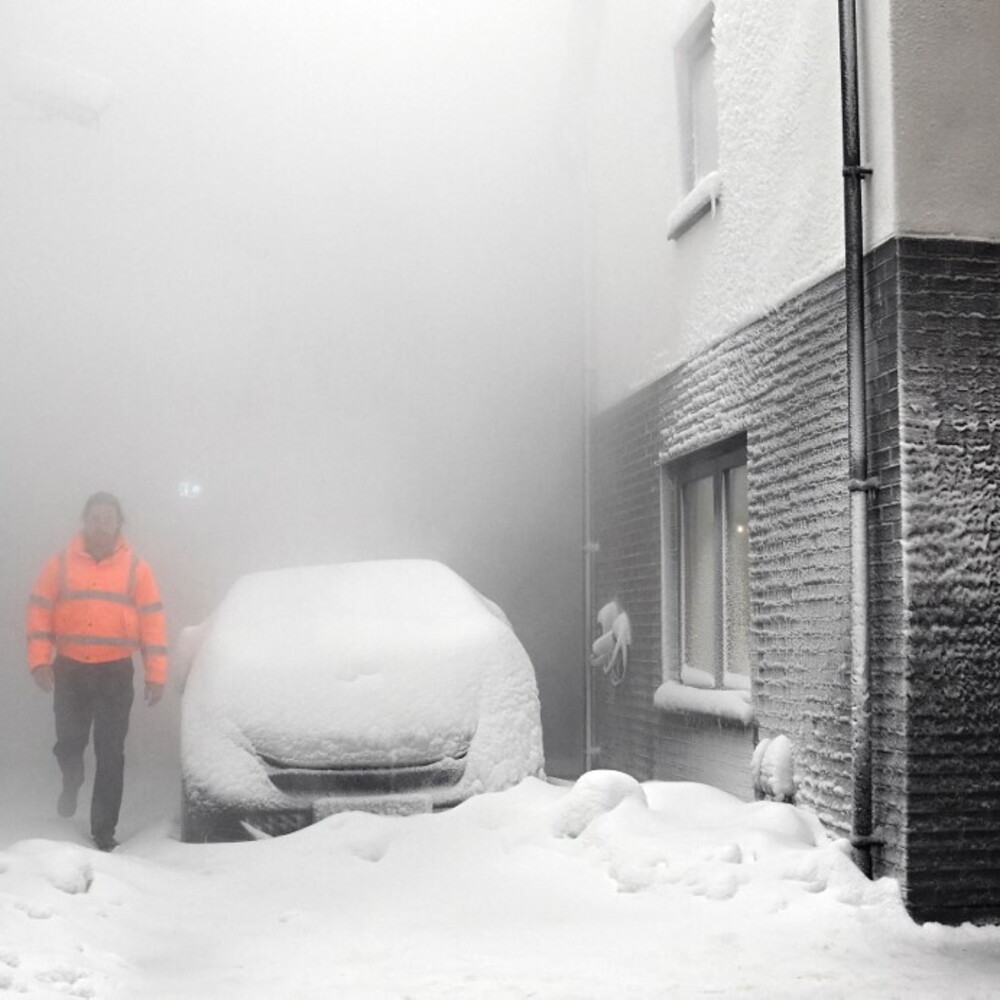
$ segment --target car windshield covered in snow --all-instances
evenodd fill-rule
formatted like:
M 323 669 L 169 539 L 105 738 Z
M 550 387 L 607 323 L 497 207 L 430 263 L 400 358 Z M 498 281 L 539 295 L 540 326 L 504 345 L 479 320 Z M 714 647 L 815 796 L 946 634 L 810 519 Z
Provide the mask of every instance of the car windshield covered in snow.
M 185 840 L 232 839 L 289 832 L 332 813 L 352 809 L 408 813 L 450 806 L 477 792 L 499 790 L 542 771 L 543 762 L 538 698 L 533 666 L 502 611 L 443 564 L 424 560 L 399 560 L 287 569 L 249 575 L 237 581 L 212 616 L 181 638 L 191 660 L 182 714 L 183 833 Z

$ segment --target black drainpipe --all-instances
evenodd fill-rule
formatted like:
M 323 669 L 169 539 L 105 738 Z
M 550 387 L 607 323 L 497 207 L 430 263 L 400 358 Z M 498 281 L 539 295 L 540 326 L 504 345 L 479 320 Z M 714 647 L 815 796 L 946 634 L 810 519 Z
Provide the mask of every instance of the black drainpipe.
M 851 507 L 851 662 L 853 792 L 851 842 L 857 864 L 868 877 L 873 875 L 872 848 L 881 841 L 873 835 L 872 746 L 870 699 L 868 502 L 875 482 L 868 477 L 865 349 L 865 307 L 862 184 L 871 171 L 861 166 L 858 85 L 856 0 L 839 0 L 839 9 L 843 152 L 845 249 L 845 284 L 848 351 L 849 453 L 849 486 Z

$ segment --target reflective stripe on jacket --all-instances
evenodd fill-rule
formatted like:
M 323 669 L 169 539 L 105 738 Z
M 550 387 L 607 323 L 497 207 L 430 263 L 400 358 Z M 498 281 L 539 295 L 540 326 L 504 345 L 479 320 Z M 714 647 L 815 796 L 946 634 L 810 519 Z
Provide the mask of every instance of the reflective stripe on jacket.
M 167 650 L 165 616 L 156 583 L 149 565 L 136 555 L 124 539 L 120 539 L 112 555 L 98 562 L 87 552 L 82 535 L 76 535 L 65 550 L 50 558 L 43 568 L 30 596 L 27 617 L 28 660 L 31 668 L 50 663 L 54 652 L 78 661 L 101 663 L 126 657 L 141 650 L 147 681 L 163 684 L 167 673 Z

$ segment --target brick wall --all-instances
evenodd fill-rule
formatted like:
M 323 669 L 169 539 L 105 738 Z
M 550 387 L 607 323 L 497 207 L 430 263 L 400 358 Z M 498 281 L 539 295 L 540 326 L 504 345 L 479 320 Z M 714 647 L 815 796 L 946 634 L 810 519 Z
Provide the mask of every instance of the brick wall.
M 908 239 L 899 244 L 899 272 L 903 501 L 902 533 L 909 603 L 905 632 L 909 682 L 907 768 L 909 806 L 906 895 L 911 911 L 921 918 L 945 921 L 995 919 L 1000 913 L 1000 515 L 1000 246 L 969 241 Z
M 842 280 L 833 277 L 805 293 L 761 321 L 717 343 L 597 419 L 594 437 L 594 531 L 601 548 L 595 565 L 595 600 L 599 603 L 616 595 L 634 623 L 629 678 L 616 689 L 599 676 L 595 685 L 595 737 L 602 751 L 599 765 L 623 769 L 641 777 L 716 779 L 716 783 L 749 797 L 749 763 L 755 734 L 732 723 L 667 714 L 653 707 L 652 695 L 663 679 L 660 633 L 660 455 L 675 458 L 744 432 L 747 439 L 751 575 L 751 649 L 756 717 L 761 736 L 788 735 L 796 746 L 801 802 L 814 808 L 833 829 L 846 830 L 849 820 L 850 695 L 846 642 L 849 635 L 849 514 L 847 492 L 847 413 Z
M 594 564 L 594 591 L 595 609 L 615 597 L 628 612 L 633 632 L 626 681 L 617 688 L 597 670 L 594 675 L 594 741 L 601 751 L 594 765 L 618 769 L 642 778 L 653 778 L 659 715 L 653 704 L 653 695 L 660 682 L 660 586 L 659 471 L 656 461 L 660 446 L 660 387 L 658 383 L 639 392 L 596 422 L 593 429 L 593 537 L 601 547 Z
M 1000 246 L 966 241 L 904 238 L 887 241 L 867 260 L 869 463 L 878 484 L 870 507 L 871 637 L 874 821 L 886 844 L 874 852 L 875 873 L 896 876 L 914 917 L 947 921 L 1000 919 L 1000 420 Z M 645 777 L 709 780 L 746 796 L 745 766 L 753 733 L 712 719 L 664 714 L 651 703 L 663 676 L 660 624 L 660 577 L 660 459 L 688 454 L 741 432 L 747 439 L 750 528 L 752 694 L 761 737 L 785 733 L 795 744 L 799 803 L 815 810 L 833 832 L 848 832 L 851 805 L 849 542 L 845 326 L 842 277 L 834 276 L 799 295 L 766 318 L 722 340 L 598 418 L 594 435 L 595 602 L 617 597 L 635 625 L 629 675 L 619 688 L 595 677 L 595 737 L 602 750 L 598 763 Z
M 872 685 L 871 717 L 872 745 L 873 822 L 885 845 L 873 850 L 873 873 L 894 875 L 905 885 L 906 773 L 906 678 L 903 627 L 903 576 L 901 551 L 901 492 L 898 369 L 899 260 L 898 241 L 891 239 L 870 254 L 866 268 L 867 314 L 866 374 L 868 383 L 869 473 L 878 480 L 878 489 L 870 495 L 869 518 L 869 650 Z

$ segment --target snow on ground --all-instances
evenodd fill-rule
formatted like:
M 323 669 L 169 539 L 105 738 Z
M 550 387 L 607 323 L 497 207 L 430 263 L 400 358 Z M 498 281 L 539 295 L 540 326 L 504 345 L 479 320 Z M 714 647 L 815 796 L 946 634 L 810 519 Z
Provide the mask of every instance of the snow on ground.
M 778 803 L 744 803 L 700 784 L 639 783 L 617 772 L 591 772 L 572 787 L 530 778 L 509 791 L 481 795 L 448 812 L 399 818 L 346 812 L 285 838 L 238 844 L 188 845 L 177 841 L 175 774 L 130 774 L 120 850 L 107 856 L 85 846 L 85 813 L 67 821 L 53 818 L 55 777 L 17 782 L 6 769 L 0 835 L 0 992 L 33 997 L 445 998 L 857 997 L 988 997 L 1000 979 L 1000 928 L 916 926 L 904 913 L 894 881 L 866 882 L 837 843 L 827 838 L 806 813 Z

